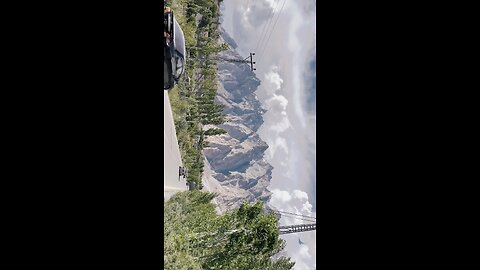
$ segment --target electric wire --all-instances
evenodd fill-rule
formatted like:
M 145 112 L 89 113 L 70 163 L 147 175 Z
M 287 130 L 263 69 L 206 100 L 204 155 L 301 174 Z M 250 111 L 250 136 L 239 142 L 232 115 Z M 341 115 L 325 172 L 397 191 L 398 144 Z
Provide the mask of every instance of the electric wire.
M 258 61 L 260 62 L 263 57 L 263 53 L 268 45 L 269 39 L 270 41 L 271 36 L 275 29 L 275 27 L 282 12 L 285 5 L 285 3 L 289 0 L 285 0 L 283 3 L 283 4 L 275 22 L 271 31 L 263 49 L 260 54 L 260 59 Z
M 296 220 L 299 219 L 297 220 L 301 220 L 315 223 L 317 221 L 315 220 L 305 219 L 298 217 L 288 216 L 284 216 L 287 218 L 292 218 Z
M 311 219 L 316 220 L 316 217 L 309 216 L 298 214 L 287 212 L 286 211 L 274 210 L 276 212 L 280 213 L 287 214 L 295 216 L 304 217 L 302 218 L 307 218 Z
M 267 23 L 264 24 L 262 29 L 261 34 L 254 51 L 257 51 L 258 48 L 262 48 L 260 47 L 259 46 L 265 39 L 265 34 L 267 33 L 266 31 L 270 26 L 278 6 L 280 6 L 277 4 L 279 4 L 281 0 L 278 0 L 278 2 L 275 2 L 273 9 L 269 15 L 268 20 L 267 18 Z

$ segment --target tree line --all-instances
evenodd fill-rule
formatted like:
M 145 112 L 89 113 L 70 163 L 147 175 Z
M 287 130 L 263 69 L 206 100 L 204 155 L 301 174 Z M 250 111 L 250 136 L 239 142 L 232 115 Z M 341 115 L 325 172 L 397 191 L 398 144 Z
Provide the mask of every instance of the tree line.
M 195 182 L 197 187 L 202 188 L 201 179 L 204 170 L 203 149 L 208 146 L 207 137 L 221 135 L 228 132 L 220 128 L 212 127 L 205 130 L 206 125 L 220 125 L 229 120 L 223 112 L 224 106 L 215 102 L 215 97 L 218 89 L 217 80 L 217 62 L 214 57 L 220 52 L 227 49 L 229 45 L 219 42 L 220 35 L 218 28 L 219 13 L 218 2 L 211 0 L 180 0 L 178 1 L 167 1 L 167 5 L 172 7 L 176 18 L 185 33 L 187 57 L 185 74 L 180 82 L 170 95 L 178 139 L 183 162 L 188 171 L 187 181 Z
M 288 257 L 272 258 L 285 248 L 285 241 L 279 238 L 278 223 L 274 214 L 265 212 L 261 201 L 251 204 L 245 203 L 239 208 L 218 216 L 215 211 L 215 206 L 211 201 L 216 195 L 199 191 L 178 193 L 164 204 L 164 269 L 211 269 L 240 270 L 244 269 L 253 270 L 281 270 L 292 269 L 294 264 Z

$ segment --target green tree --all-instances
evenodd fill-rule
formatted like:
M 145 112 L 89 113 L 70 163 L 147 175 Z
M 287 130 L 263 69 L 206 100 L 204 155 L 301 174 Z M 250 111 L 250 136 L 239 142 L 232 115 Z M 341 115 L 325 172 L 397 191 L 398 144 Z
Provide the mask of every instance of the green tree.
M 266 269 L 277 270 L 292 269 L 294 264 L 289 258 L 282 257 L 276 261 L 271 257 L 281 251 L 285 246 L 285 242 L 279 238 L 277 221 L 275 215 L 265 213 L 262 201 L 251 204 L 244 203 L 240 208 L 224 214 L 220 216 L 215 213 L 215 207 L 211 202 L 215 194 L 196 191 L 178 193 L 168 201 L 164 203 L 164 251 L 165 269 L 193 269 L 262 270 Z M 188 265 L 187 268 L 181 265 Z
M 206 136 L 212 136 L 225 134 L 228 132 L 223 129 L 219 128 L 211 128 L 207 130 L 203 133 Z

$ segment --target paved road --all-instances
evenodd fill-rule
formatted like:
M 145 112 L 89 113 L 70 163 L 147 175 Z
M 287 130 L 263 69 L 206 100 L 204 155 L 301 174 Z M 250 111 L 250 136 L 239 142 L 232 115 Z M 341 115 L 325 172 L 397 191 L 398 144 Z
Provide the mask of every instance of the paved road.
M 182 166 L 182 164 L 175 128 L 170 102 L 168 94 L 168 91 L 164 91 L 164 198 L 167 199 L 177 192 L 187 190 L 186 182 L 184 178 L 179 178 L 179 166 Z

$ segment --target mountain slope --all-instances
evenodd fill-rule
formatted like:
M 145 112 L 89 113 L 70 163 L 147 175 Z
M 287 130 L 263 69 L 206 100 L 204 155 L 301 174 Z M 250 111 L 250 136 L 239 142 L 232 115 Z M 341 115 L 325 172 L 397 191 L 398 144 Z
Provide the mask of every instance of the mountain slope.
M 253 201 L 257 199 L 267 202 L 272 194 L 267 188 L 271 180 L 272 171 L 273 167 L 264 160 L 264 153 L 269 146 L 256 133 L 263 122 L 262 116 L 265 112 L 255 93 L 261 81 L 256 77 L 254 72 L 250 70 L 250 66 L 246 64 L 231 63 L 222 61 L 218 65 L 218 87 L 216 102 L 225 105 L 224 113 L 228 115 L 228 122 L 217 126 L 226 130 L 228 134 L 208 137 L 209 147 L 204 148 L 204 153 L 206 160 L 205 165 L 204 182 L 216 187 L 215 191 L 220 194 L 217 198 L 217 203 L 222 210 L 232 209 L 240 205 L 242 201 Z M 236 45 L 233 40 L 224 30 L 220 29 L 223 41 L 229 43 L 231 49 L 221 53 L 220 57 L 235 59 L 244 59 L 235 50 Z M 205 130 L 213 126 L 204 126 Z

